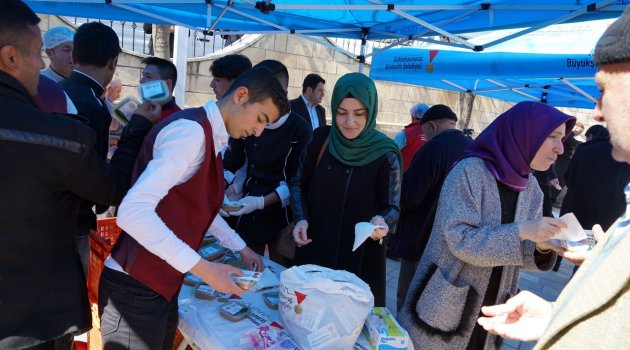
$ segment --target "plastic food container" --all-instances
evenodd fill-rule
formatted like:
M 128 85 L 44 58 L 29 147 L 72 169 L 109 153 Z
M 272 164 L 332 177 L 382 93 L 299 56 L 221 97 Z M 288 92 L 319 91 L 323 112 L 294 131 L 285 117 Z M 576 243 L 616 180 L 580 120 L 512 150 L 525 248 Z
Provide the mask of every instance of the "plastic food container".
M 209 236 L 204 236 L 203 240 L 202 241 L 202 245 L 207 245 L 212 244 L 217 242 L 217 238 L 212 235 L 207 235 Z
M 149 100 L 159 102 L 166 100 L 169 96 L 169 92 L 168 87 L 165 81 L 161 80 L 153 80 L 139 85 L 138 90 L 142 100 Z
M 202 282 L 198 283 L 195 287 L 195 296 L 200 299 L 211 300 L 212 300 L 222 295 L 223 294 L 219 292 L 210 286 Z
M 219 314 L 226 319 L 235 322 L 239 321 L 247 317 L 251 311 L 249 307 L 243 303 L 239 301 L 230 301 L 225 304 L 221 306 L 219 310 Z
M 184 282 L 183 282 L 185 285 L 194 286 L 202 282 L 201 278 L 191 273 L 186 273 L 185 277 L 184 278 Z
M 199 253 L 203 259 L 210 261 L 212 261 L 216 260 L 220 258 L 224 255 L 224 253 L 219 243 L 215 241 L 215 243 L 207 245 L 203 247 L 199 250 Z
M 235 282 L 238 286 L 244 290 L 249 290 L 254 287 L 259 280 L 261 276 L 261 272 L 257 272 L 242 270 L 243 276 L 234 276 L 232 277 Z
M 277 291 L 275 292 L 270 292 L 262 294 L 263 299 L 266 305 L 270 308 L 276 310 L 278 309 L 279 297 L 279 292 Z

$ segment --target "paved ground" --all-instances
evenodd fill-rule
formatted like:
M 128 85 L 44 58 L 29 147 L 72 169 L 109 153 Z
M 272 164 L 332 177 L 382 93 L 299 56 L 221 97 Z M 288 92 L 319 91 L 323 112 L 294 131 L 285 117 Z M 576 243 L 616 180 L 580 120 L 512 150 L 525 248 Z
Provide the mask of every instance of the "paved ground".
M 560 293 L 562 289 L 567 283 L 573 271 L 573 265 L 565 260 L 563 260 L 561 267 L 558 272 L 534 272 L 522 271 L 519 286 L 523 290 L 529 290 L 550 301 L 555 300 Z M 399 262 L 387 258 L 387 264 L 386 271 L 387 275 L 386 304 L 387 308 L 394 314 L 396 313 L 396 292 L 398 280 L 398 275 L 400 266 Z M 528 349 L 532 349 L 536 343 L 530 342 L 521 342 L 505 340 L 501 350 Z

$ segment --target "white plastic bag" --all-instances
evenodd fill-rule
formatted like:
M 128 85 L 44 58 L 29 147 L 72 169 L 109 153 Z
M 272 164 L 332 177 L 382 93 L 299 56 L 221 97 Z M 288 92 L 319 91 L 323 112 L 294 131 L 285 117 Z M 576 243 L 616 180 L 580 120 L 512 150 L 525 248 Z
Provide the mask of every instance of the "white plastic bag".
M 279 310 L 283 325 L 288 332 L 302 350 L 314 349 L 353 349 L 367 316 L 372 309 L 374 302 L 374 298 L 367 284 L 350 272 L 330 269 L 315 265 L 303 265 L 290 268 L 282 272 L 280 278 L 280 293 Z

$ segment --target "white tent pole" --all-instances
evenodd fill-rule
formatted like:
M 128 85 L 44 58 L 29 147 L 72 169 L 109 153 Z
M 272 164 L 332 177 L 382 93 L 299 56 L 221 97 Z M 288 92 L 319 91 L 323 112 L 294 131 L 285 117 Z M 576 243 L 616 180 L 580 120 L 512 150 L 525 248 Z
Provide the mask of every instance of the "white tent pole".
M 176 67 L 178 78 L 174 91 L 174 96 L 178 104 L 183 107 L 185 106 L 185 96 L 187 81 L 187 62 L 188 40 L 188 29 L 180 26 L 175 26 L 174 48 L 173 55 L 174 63 Z
M 454 34 L 448 32 L 427 22 L 399 10 L 394 9 L 390 11 L 398 15 L 409 20 L 410 21 L 432 30 L 443 35 L 472 49 L 474 49 L 475 45 L 469 42 Z
M 215 27 L 232 5 L 234 2 L 234 0 L 229 0 L 228 2 L 221 13 L 217 17 L 213 24 L 209 27 L 208 31 L 213 31 Z
M 481 46 L 484 48 L 488 48 L 512 39 L 529 33 L 537 30 L 554 24 L 561 23 L 584 14 L 588 12 L 588 8 L 586 5 L 582 5 L 580 9 L 560 17 L 553 19 L 532 27 L 512 34 L 483 45 Z M 596 4 L 596 8 L 603 7 L 617 1 L 615 0 L 605 0 Z
M 374 55 L 379 54 L 383 52 L 388 49 L 401 45 L 408 41 L 415 40 L 425 34 L 431 31 L 427 29 L 427 30 L 421 32 L 413 35 L 408 38 L 399 40 L 384 47 L 376 50 L 366 55 L 366 58 L 370 57 Z M 439 24 L 440 26 L 444 26 L 448 24 L 452 23 L 477 12 L 479 10 L 471 10 L 473 11 L 468 11 L 452 18 Z M 458 45 L 455 47 L 464 47 L 459 45 Z
M 593 102 L 595 103 L 598 101 L 594 97 L 589 94 L 582 89 L 575 85 L 565 78 L 560 78 L 560 81 L 570 87 L 577 92 L 581 94 Z
M 541 100 L 537 97 L 527 93 L 520 91 L 517 89 L 510 88 L 509 90 L 529 98 L 535 101 L 539 101 Z M 504 84 L 498 82 L 491 79 L 484 79 L 487 81 L 496 85 L 506 88 L 508 88 L 508 86 Z
M 294 34 L 297 36 L 316 43 L 335 50 L 354 58 L 357 55 L 353 53 L 345 50 L 333 44 L 326 42 L 322 40 L 298 33 Z

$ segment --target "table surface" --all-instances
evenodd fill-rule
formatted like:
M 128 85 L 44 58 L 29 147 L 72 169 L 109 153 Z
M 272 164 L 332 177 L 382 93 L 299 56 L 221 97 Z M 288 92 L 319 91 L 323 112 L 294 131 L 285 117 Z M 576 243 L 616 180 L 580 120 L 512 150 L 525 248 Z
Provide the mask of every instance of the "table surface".
M 204 350 L 217 349 L 224 349 L 228 350 L 239 349 L 239 343 L 242 337 L 248 332 L 256 329 L 261 325 L 275 322 L 282 325 L 279 311 L 267 307 L 261 294 L 271 291 L 277 291 L 278 288 L 256 292 L 246 292 L 240 300 L 250 307 L 252 313 L 246 318 L 237 322 L 230 321 L 219 315 L 219 308 L 224 303 L 217 300 L 205 300 L 196 298 L 194 294 L 194 287 L 183 285 L 179 295 L 179 329 L 189 344 Z M 371 349 L 369 342 L 362 332 L 353 350 L 367 350 Z M 266 266 L 271 266 L 277 277 L 285 268 L 267 259 L 263 259 Z

